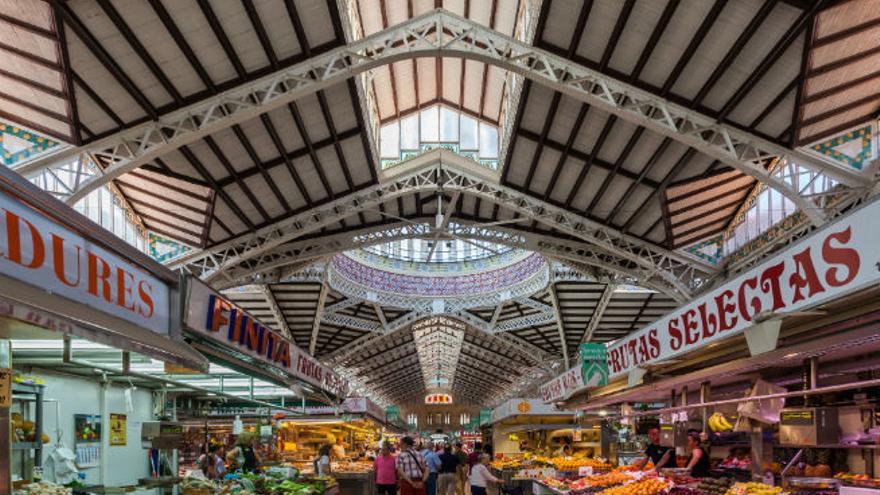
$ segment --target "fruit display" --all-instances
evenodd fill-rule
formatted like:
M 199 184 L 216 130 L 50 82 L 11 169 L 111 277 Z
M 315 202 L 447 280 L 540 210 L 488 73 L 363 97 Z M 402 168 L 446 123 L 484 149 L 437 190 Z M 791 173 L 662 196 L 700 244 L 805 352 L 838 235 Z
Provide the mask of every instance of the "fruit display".
M 611 487 L 599 492 L 600 495 L 656 495 L 670 488 L 672 483 L 662 478 L 647 478 L 642 480 L 627 484 Z
M 594 488 L 605 488 L 630 482 L 634 480 L 633 476 L 629 474 L 619 472 L 613 473 L 601 474 L 585 477 L 570 483 L 571 489 L 581 489 L 589 487 Z
M 491 467 L 498 470 L 513 469 L 520 469 L 524 463 L 521 459 L 511 458 L 502 458 L 500 459 L 493 460 L 490 464 Z
M 331 465 L 331 471 L 341 473 L 365 473 L 373 471 L 373 465 L 371 462 L 349 461 L 334 461 Z
M 857 474 L 845 472 L 846 473 L 838 473 L 833 477 L 845 485 L 854 486 L 858 486 L 870 488 L 880 488 L 880 478 L 873 478 L 864 474 Z
M 726 495 L 779 495 L 782 491 L 781 487 L 772 486 L 756 482 L 738 482 L 734 484 L 727 490 Z
M 734 426 L 727 419 L 721 412 L 716 412 L 708 418 L 708 425 L 710 429 L 714 432 L 723 432 L 732 431 Z
M 701 480 L 697 487 L 698 490 L 706 495 L 724 495 L 732 485 L 732 480 L 728 478 L 723 478 L 715 479 L 706 477 Z
M 552 466 L 559 471 L 570 472 L 576 472 L 582 467 L 591 467 L 595 470 L 610 470 L 611 466 L 608 462 L 600 458 L 573 458 L 557 457 L 552 459 Z

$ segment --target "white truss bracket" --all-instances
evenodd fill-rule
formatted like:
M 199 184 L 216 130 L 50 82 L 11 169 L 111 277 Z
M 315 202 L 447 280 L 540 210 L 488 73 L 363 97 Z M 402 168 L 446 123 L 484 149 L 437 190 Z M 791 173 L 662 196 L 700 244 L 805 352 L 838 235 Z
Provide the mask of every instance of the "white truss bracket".
M 386 318 L 385 314 L 381 306 L 373 302 L 373 307 L 380 322 L 383 332 L 386 333 L 388 332 L 388 322 Z
M 324 313 L 324 307 L 326 300 L 328 290 L 328 286 L 326 278 L 326 268 L 324 274 L 322 277 L 321 285 L 310 337 L 309 350 L 310 355 L 314 356 L 317 344 L 317 338 L 320 331 L 320 326 Z
M 567 341 L 561 315 L 559 311 L 559 305 L 555 287 L 555 283 L 552 279 L 549 288 L 549 292 L 553 314 L 554 314 L 558 334 L 560 339 L 561 349 L 565 369 L 569 369 L 569 355 Z
M 509 319 L 503 321 L 497 324 L 493 331 L 495 333 L 500 333 L 527 328 L 553 323 L 556 319 L 556 314 L 552 311 L 537 313 Z
M 266 283 L 259 286 L 260 290 L 264 295 L 269 306 L 270 310 L 273 315 L 283 334 L 289 338 L 292 338 L 292 335 L 283 312 L 279 306 L 275 297 L 270 287 Z
M 606 309 L 611 300 L 616 289 L 616 285 L 608 283 L 605 287 L 595 309 L 590 317 L 590 319 L 584 332 L 580 343 L 587 343 L 591 341 L 594 334 L 600 323 Z
M 336 326 L 345 327 L 370 332 L 382 332 L 382 326 L 378 323 L 361 318 L 337 313 L 330 313 L 324 312 L 321 316 L 321 322 Z

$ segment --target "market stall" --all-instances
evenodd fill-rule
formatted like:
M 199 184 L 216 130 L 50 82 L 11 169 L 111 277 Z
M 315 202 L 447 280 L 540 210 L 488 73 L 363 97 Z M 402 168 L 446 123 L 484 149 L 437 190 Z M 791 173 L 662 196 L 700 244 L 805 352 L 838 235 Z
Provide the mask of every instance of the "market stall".
M 100 366 L 88 368 L 88 373 L 71 373 L 93 349 L 111 350 L 120 371 L 141 355 L 197 370 L 207 369 L 207 359 L 183 343 L 175 320 L 180 294 L 179 276 L 6 168 L 0 166 L 0 208 L 4 213 L 0 222 L 0 328 L 0 423 L 0 493 L 8 493 L 43 477 L 94 485 L 137 485 L 154 471 L 146 452 L 135 439 L 141 432 L 133 426 L 153 420 L 153 398 L 148 390 L 138 390 L 129 383 L 123 386 L 106 375 Z M 35 347 L 58 355 L 50 361 L 28 362 L 21 353 Z
M 323 406 L 305 406 L 305 416 L 279 421 L 279 442 L 282 447 L 281 454 L 285 461 L 304 473 L 314 473 L 314 460 L 318 458 L 318 450 L 324 445 L 333 446 L 331 468 L 332 476 L 339 482 L 341 490 L 345 493 L 369 495 L 374 491 L 374 480 L 372 460 L 381 440 L 388 438 L 389 434 L 384 421 L 385 411 L 367 398 L 353 397 L 344 400 L 339 407 Z
M 645 448 L 647 429 L 659 430 L 659 446 L 673 450 L 673 468 L 663 474 L 678 485 L 695 485 L 709 494 L 785 489 L 793 493 L 859 493 L 863 489 L 874 489 L 880 450 L 880 413 L 876 405 L 880 392 L 876 371 L 880 366 L 875 344 L 880 326 L 880 273 L 874 263 L 880 232 L 865 223 L 880 214 L 880 202 L 874 201 L 781 251 L 752 270 L 716 287 L 701 297 L 627 337 L 602 348 L 603 358 L 596 367 L 586 366 L 586 360 L 541 388 L 547 401 L 573 411 L 579 411 L 611 430 L 618 446 L 611 462 L 629 463 Z M 704 451 L 710 468 L 696 480 L 684 469 L 695 450 Z M 564 376 L 592 370 L 593 376 Z

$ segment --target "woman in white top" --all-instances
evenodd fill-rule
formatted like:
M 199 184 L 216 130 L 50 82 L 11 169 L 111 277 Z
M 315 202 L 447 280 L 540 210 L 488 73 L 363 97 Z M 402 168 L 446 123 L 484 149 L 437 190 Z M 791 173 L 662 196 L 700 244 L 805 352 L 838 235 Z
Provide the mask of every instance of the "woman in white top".
M 318 476 L 329 476 L 331 473 L 331 461 L 330 456 L 331 450 L 331 446 L 327 444 L 321 446 L 318 453 L 318 457 L 315 461 L 315 471 Z
M 496 483 L 500 483 L 503 481 L 492 475 L 488 468 L 489 462 L 490 460 L 488 454 L 481 454 L 479 457 L 479 462 L 471 468 L 470 476 L 471 494 L 474 495 L 486 495 L 487 483 L 490 481 Z

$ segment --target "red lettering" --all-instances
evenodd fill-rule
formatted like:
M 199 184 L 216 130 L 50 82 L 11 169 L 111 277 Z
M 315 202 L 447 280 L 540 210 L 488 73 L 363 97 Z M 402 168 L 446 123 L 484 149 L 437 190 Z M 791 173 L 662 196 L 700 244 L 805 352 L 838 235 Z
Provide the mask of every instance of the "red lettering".
M 841 244 L 847 244 L 851 238 L 851 227 L 847 227 L 846 229 L 840 232 L 830 234 L 824 241 L 822 247 L 822 258 L 827 264 L 834 265 L 843 265 L 846 270 L 846 276 L 842 278 L 839 276 L 842 269 L 836 266 L 829 268 L 825 275 L 825 280 L 828 285 L 832 287 L 839 287 L 847 284 L 853 280 L 859 271 L 860 263 L 860 257 L 856 250 L 851 248 L 835 247 L 830 244 L 832 240 L 836 241 Z
M 649 356 L 647 340 L 644 334 L 639 337 L 638 346 L 639 359 L 639 363 L 643 363 L 649 360 Z
M 88 251 L 88 292 L 97 297 L 101 297 L 108 302 L 112 304 L 113 300 L 111 293 L 111 285 L 109 281 L 111 274 L 111 270 L 109 264 L 97 255 Z M 99 294 L 99 280 L 101 285 L 100 290 L 101 294 Z
M 738 319 L 735 315 L 731 320 L 728 321 L 727 316 L 729 314 L 734 315 L 736 311 L 736 306 L 733 304 L 728 304 L 728 299 L 733 299 L 734 295 L 730 289 L 725 290 L 715 297 L 715 300 L 720 322 L 719 331 L 722 332 L 730 330 L 736 325 Z
M 80 260 L 81 248 L 79 245 L 75 245 L 76 253 L 76 279 L 72 282 L 67 279 L 66 266 L 64 252 L 64 239 L 55 234 L 51 234 L 52 240 L 53 266 L 54 272 L 59 281 L 68 286 L 73 287 L 78 287 L 81 277 L 81 264 Z
M 706 303 L 701 303 L 698 308 L 702 325 L 702 337 L 705 339 L 714 335 L 718 330 L 718 324 L 716 315 L 708 313 Z
M 653 328 L 648 331 L 648 337 L 650 345 L 650 353 L 651 359 L 655 359 L 659 357 L 660 353 L 660 343 L 658 338 L 658 334 L 657 329 Z
M 785 265 L 784 261 L 769 267 L 763 271 L 760 277 L 761 291 L 772 294 L 773 304 L 770 311 L 775 311 L 785 306 L 781 292 L 780 279 L 784 271 Z
M 738 306 L 740 314 L 745 321 L 751 321 L 753 316 L 761 311 L 761 300 L 757 297 L 752 297 L 747 304 L 746 297 L 746 288 L 755 289 L 757 286 L 757 277 L 752 277 L 743 281 L 743 282 L 738 289 Z M 749 312 L 749 305 L 752 309 L 752 313 Z
M 133 284 L 134 278 L 132 274 L 127 272 L 122 268 L 118 266 L 117 271 L 117 297 L 116 304 L 131 311 L 134 311 L 135 307 L 134 301 L 132 295 L 132 286 L 129 282 Z M 126 302 L 126 301 L 130 301 L 130 305 Z
M 795 254 L 793 258 L 795 262 L 795 270 L 789 279 L 789 284 L 794 290 L 794 295 L 791 303 L 795 303 L 806 298 L 825 291 L 825 289 L 821 284 L 814 267 L 811 255 L 811 248 L 808 247 L 799 253 Z M 803 296 L 802 289 L 808 288 L 807 296 Z
M 699 332 L 691 332 L 698 329 L 697 321 L 695 320 L 696 312 L 694 309 L 689 309 L 683 313 L 682 319 L 685 336 L 685 343 L 688 345 L 692 345 L 699 341 Z
M 615 348 L 610 351 L 609 357 L 609 363 L 611 368 L 615 374 L 621 372 L 621 367 L 619 357 L 619 348 Z
M 147 318 L 151 318 L 154 313 L 154 303 L 152 297 L 152 287 L 150 283 L 142 280 L 138 284 L 138 294 L 139 298 L 142 303 L 138 309 L 138 314 Z
M 247 315 L 242 315 L 242 326 L 244 337 L 244 342 L 248 349 L 255 350 L 259 348 L 259 342 L 260 338 L 258 325 L 255 325 L 254 320 Z
M 45 258 L 45 247 L 41 235 L 34 225 L 26 219 L 20 217 L 10 211 L 6 211 L 7 240 L 8 246 L 7 258 L 13 262 L 30 269 L 35 269 L 41 267 Z M 19 221 L 23 221 L 27 226 L 30 234 L 33 251 L 30 262 L 25 263 L 23 259 L 21 233 Z
M 670 342 L 670 346 L 672 350 L 677 351 L 682 347 L 683 341 L 683 337 L 681 329 L 679 327 L 679 322 L 678 317 L 674 317 L 669 320 L 668 325 L 667 331 L 671 339 Z

